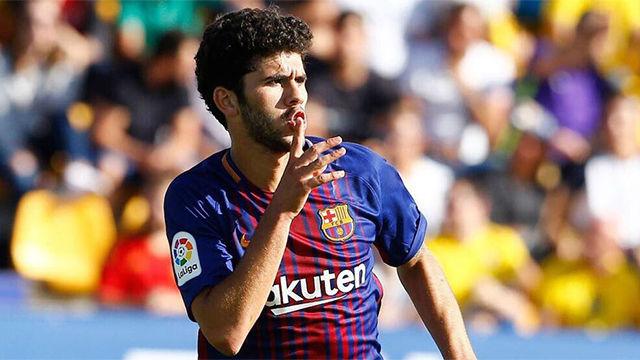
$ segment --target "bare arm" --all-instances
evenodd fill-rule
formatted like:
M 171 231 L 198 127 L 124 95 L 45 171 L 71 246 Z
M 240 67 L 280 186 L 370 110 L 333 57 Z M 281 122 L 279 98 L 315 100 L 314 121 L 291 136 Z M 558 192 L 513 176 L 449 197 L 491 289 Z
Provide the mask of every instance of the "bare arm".
M 398 268 L 398 274 L 402 283 L 413 302 L 425 325 L 433 337 L 444 359 L 476 359 L 464 326 L 460 310 L 451 290 L 439 265 L 429 250 L 423 245 L 422 249 L 412 260 Z
M 141 165 L 152 171 L 159 172 L 183 170 L 193 165 L 194 160 L 198 157 L 199 150 L 202 140 L 201 125 L 194 112 L 186 107 L 176 112 L 172 120 L 169 137 L 162 143 L 153 147 L 144 159 Z
M 97 143 L 107 149 L 123 154 L 137 165 L 151 172 L 159 172 L 175 170 L 182 170 L 192 163 L 192 159 L 196 156 L 200 141 L 200 124 L 191 110 L 187 108 L 183 108 L 176 113 L 172 120 L 171 131 L 167 140 L 158 145 L 150 145 L 138 140 L 127 133 L 127 129 L 131 120 L 128 110 L 123 107 L 105 103 L 99 113 L 94 132 L 94 137 Z
M 150 147 L 127 134 L 127 128 L 131 120 L 129 112 L 123 107 L 109 104 L 103 106 L 99 112 L 94 130 L 94 139 L 98 145 L 110 150 L 124 154 L 127 157 L 137 163 L 142 163 L 150 151 Z
M 234 272 L 217 285 L 201 292 L 192 303 L 192 312 L 208 342 L 224 354 L 234 355 L 239 352 L 246 337 L 263 310 L 278 270 L 286 245 L 290 227 L 293 219 L 301 210 L 311 190 L 316 187 L 344 176 L 342 171 L 323 173 L 327 165 L 346 153 L 344 149 L 335 150 L 331 154 L 319 157 L 320 153 L 340 144 L 341 138 L 332 138 L 315 145 L 303 153 L 301 148 L 304 141 L 304 123 L 297 119 L 295 127 L 296 131 L 288 164 L 271 203 L 267 208 L 257 227 L 251 243 Z

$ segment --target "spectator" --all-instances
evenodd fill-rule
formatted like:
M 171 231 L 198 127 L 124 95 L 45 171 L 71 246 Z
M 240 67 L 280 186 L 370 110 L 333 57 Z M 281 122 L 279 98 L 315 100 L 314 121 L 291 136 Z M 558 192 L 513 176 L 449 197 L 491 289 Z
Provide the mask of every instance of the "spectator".
M 581 232 L 583 244 L 572 252 L 558 251 L 542 263 L 543 274 L 541 282 L 535 292 L 535 296 L 542 309 L 545 326 L 557 326 L 584 327 L 601 330 L 610 330 L 628 327 L 637 327 L 640 322 L 640 311 L 637 305 L 640 300 L 640 276 L 637 271 L 629 262 L 616 242 L 615 228 L 606 222 L 595 221 Z
M 541 212 L 545 197 L 545 190 L 540 178 L 540 170 L 544 163 L 546 152 L 546 145 L 543 139 L 533 132 L 526 131 L 514 136 L 517 142 L 515 149 L 508 160 L 505 168 L 500 167 L 483 175 L 483 182 L 492 203 L 491 219 L 497 223 L 507 225 L 516 229 L 526 242 L 529 248 L 533 248 L 541 244 L 543 235 L 539 226 Z
M 185 52 L 180 51 L 188 39 L 180 33 L 173 31 L 165 34 L 160 40 L 153 56 L 144 64 L 122 72 L 122 68 L 114 67 L 103 77 L 107 80 L 91 84 L 98 89 L 92 90 L 101 105 L 97 107 L 97 123 L 94 131 L 95 141 L 106 151 L 101 160 L 119 158 L 131 166 L 136 174 L 153 174 L 184 169 L 193 164 L 198 158 L 201 141 L 201 126 L 196 116 L 189 107 L 187 90 L 183 86 L 187 69 L 181 65 Z
M 293 1 L 285 0 L 276 2 L 285 11 L 290 13 L 306 22 L 310 27 L 314 35 L 313 42 L 310 52 L 305 61 L 305 67 L 308 77 L 309 83 L 313 82 L 315 78 L 329 69 L 330 64 L 336 56 L 336 48 L 339 42 L 335 29 L 335 24 L 341 11 L 334 0 L 315 0 Z
M 460 179 L 455 182 L 450 192 L 446 218 L 442 233 L 427 244 L 442 265 L 453 291 L 467 316 L 478 316 L 471 323 L 481 327 L 492 326 L 495 321 L 506 321 L 513 324 L 518 332 L 528 333 L 537 329 L 538 321 L 536 309 L 527 296 L 527 292 L 535 287 L 538 279 L 538 268 L 532 260 L 522 238 L 511 228 L 491 223 L 489 219 L 490 207 L 486 195 L 481 192 L 476 180 Z
M 197 34 L 204 25 L 203 19 L 199 17 L 200 13 L 197 11 L 198 5 L 196 1 L 186 0 L 169 0 L 165 1 L 122 1 L 118 22 L 118 32 L 123 41 L 130 45 L 136 57 L 143 55 L 145 50 L 157 48 L 159 42 L 165 32 L 170 29 L 177 29 L 184 33 Z
M 380 117 L 399 99 L 400 95 L 394 83 L 384 79 L 370 70 L 366 60 L 366 35 L 363 20 L 360 15 L 352 12 L 343 12 L 338 19 L 336 27 L 338 41 L 336 54 L 329 71 L 309 80 L 309 91 L 315 99 L 323 103 L 327 107 L 330 133 L 339 134 L 350 141 L 361 141 L 373 135 L 372 129 L 376 120 Z
M 415 200 L 420 210 L 429 221 L 428 234 L 433 237 L 438 233 L 445 216 L 446 206 L 446 197 L 454 179 L 454 173 L 449 167 L 424 155 L 427 151 L 429 140 L 425 135 L 422 124 L 422 110 L 419 104 L 405 100 L 396 105 L 391 112 L 384 132 L 384 136 L 380 151 L 398 170 L 408 190 Z
M 0 268 L 8 265 L 8 243 L 16 207 L 21 195 L 47 182 L 49 170 L 55 167 L 56 175 L 63 172 L 76 160 L 81 161 L 87 154 L 82 150 L 88 148 L 89 139 L 85 129 L 79 129 L 67 116 L 79 92 L 79 88 L 85 69 L 99 55 L 99 48 L 61 19 L 61 3 L 57 1 L 27 1 L 23 2 L 1 2 L 0 11 L 0 189 L 0 212 L 9 216 L 0 216 Z
M 595 221 L 606 223 L 620 246 L 626 250 L 636 251 L 636 258 L 640 260 L 640 202 L 640 190 L 638 186 L 640 182 L 640 147 L 638 143 L 638 137 L 640 106 L 637 99 L 621 96 L 616 96 L 609 102 L 603 128 L 607 141 L 607 147 L 605 152 L 589 160 L 586 167 L 586 192 L 590 211 Z
M 640 4 L 634 0 L 579 0 L 571 1 L 551 0 L 546 5 L 545 14 L 552 39 L 556 44 L 565 45 L 571 42 L 573 38 L 577 36 L 576 27 L 583 15 L 587 12 L 599 12 L 608 18 L 609 27 L 601 49 L 598 64 L 599 69 L 626 94 L 640 95 L 640 54 L 636 51 L 630 51 L 630 49 L 637 49 L 640 44 Z
M 484 20 L 476 7 L 466 4 L 457 4 L 451 6 L 445 17 L 441 38 L 436 41 L 422 41 L 413 43 L 410 49 L 410 60 L 404 76 L 404 81 L 409 90 L 425 101 L 427 112 L 424 120 L 430 137 L 433 141 L 432 150 L 439 157 L 453 165 L 474 165 L 483 162 L 506 128 L 512 104 L 512 93 L 508 86 L 515 76 L 515 65 L 511 59 L 484 40 L 486 31 Z
M 24 193 L 39 184 L 42 171 L 56 150 L 69 150 L 73 148 L 68 142 L 74 140 L 68 131 L 70 125 L 66 117 L 67 109 L 77 97 L 84 70 L 97 56 L 96 50 L 89 41 L 60 19 L 60 3 L 55 1 L 34 1 L 11 4 L 15 17 L 15 35 L 6 48 L 0 48 L 0 113 L 0 167 L 2 176 L 8 179 L 17 193 Z
M 367 58 L 371 68 L 378 74 L 389 79 L 394 79 L 400 76 L 408 60 L 408 49 L 405 32 L 410 24 L 412 13 L 424 14 L 424 9 L 416 8 L 422 0 L 407 0 L 395 1 L 392 6 L 385 2 L 350 0 L 337 0 L 341 8 L 361 14 L 370 40 L 367 49 Z M 433 0 L 427 2 L 435 2 Z
M 101 302 L 106 305 L 119 307 L 126 306 L 143 307 L 152 312 L 164 315 L 183 314 L 183 306 L 178 290 L 175 286 L 171 265 L 171 257 L 166 247 L 162 206 L 164 194 L 170 181 L 169 177 L 161 177 L 146 184 L 143 201 L 146 206 L 148 219 L 146 229 L 140 233 L 125 236 L 118 241 L 112 251 L 105 265 L 100 284 L 99 295 Z
M 431 237 L 437 235 L 445 215 L 446 196 L 454 179 L 453 171 L 445 165 L 438 162 L 424 155 L 428 145 L 428 141 L 422 130 L 422 110 L 419 103 L 406 99 L 397 104 L 392 110 L 383 131 L 385 135 L 380 143 L 370 142 L 373 149 L 378 151 L 395 166 L 408 190 L 415 200 L 418 207 L 428 220 L 427 234 Z M 387 328 L 394 328 L 419 323 L 419 316 L 413 309 L 407 296 L 393 268 L 380 260 L 376 262 L 375 270 L 385 289 L 385 298 L 381 306 L 380 315 L 380 326 Z
M 100 195 L 89 193 L 76 196 L 67 196 L 56 194 L 48 190 L 33 190 L 23 196 L 17 209 L 11 245 L 11 254 L 14 266 L 18 273 L 24 277 L 45 285 L 47 290 L 60 294 L 73 295 L 94 295 L 98 287 L 102 267 L 116 239 L 116 229 L 111 207 L 106 199 Z
M 606 38 L 608 23 L 607 18 L 598 13 L 586 13 L 577 26 L 575 39 L 565 47 L 559 48 L 546 55 L 542 55 L 534 66 L 534 73 L 543 80 L 536 96 L 537 101 L 556 118 L 558 127 L 549 142 L 551 155 L 560 166 L 564 183 L 573 188 L 581 188 L 584 184 L 584 165 L 592 150 L 592 142 L 599 128 L 603 113 L 605 100 L 610 91 L 610 87 L 601 76 L 595 66 L 597 53 L 599 54 Z

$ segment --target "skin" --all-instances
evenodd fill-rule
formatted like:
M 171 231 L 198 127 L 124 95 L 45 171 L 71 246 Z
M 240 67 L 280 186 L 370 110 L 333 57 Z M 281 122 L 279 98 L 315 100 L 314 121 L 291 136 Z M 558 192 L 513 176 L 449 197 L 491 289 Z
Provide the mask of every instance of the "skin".
M 327 165 L 346 154 L 345 148 L 336 148 L 342 141 L 340 137 L 330 138 L 303 151 L 306 122 L 304 115 L 293 117 L 303 111 L 307 98 L 305 83 L 306 77 L 300 54 L 280 53 L 257 62 L 256 70 L 244 76 L 244 103 L 231 91 L 220 86 L 213 91 L 214 102 L 226 117 L 232 142 L 231 155 L 241 171 L 253 184 L 266 191 L 274 191 L 272 201 L 265 211 L 256 229 L 252 243 L 239 263 L 235 271 L 219 284 L 201 292 L 192 303 L 192 312 L 209 343 L 226 355 L 236 355 L 264 307 L 283 255 L 292 221 L 302 209 L 310 193 L 315 187 L 344 177 L 344 171 L 325 172 Z M 429 253 L 425 250 L 399 269 L 400 276 L 424 320 L 446 358 L 475 358 L 465 331 L 460 312 L 441 271 Z M 266 131 L 268 136 L 254 134 L 259 129 Z M 335 149 L 327 155 L 319 156 L 328 149 Z

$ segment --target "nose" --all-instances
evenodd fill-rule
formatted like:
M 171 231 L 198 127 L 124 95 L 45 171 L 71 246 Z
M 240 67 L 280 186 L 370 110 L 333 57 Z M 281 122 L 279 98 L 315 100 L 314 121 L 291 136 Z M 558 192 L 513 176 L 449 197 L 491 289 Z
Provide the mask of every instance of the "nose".
M 285 103 L 288 107 L 292 107 L 298 105 L 304 104 L 307 98 L 307 94 L 306 89 L 304 83 L 300 84 L 295 81 L 289 81 L 285 95 Z

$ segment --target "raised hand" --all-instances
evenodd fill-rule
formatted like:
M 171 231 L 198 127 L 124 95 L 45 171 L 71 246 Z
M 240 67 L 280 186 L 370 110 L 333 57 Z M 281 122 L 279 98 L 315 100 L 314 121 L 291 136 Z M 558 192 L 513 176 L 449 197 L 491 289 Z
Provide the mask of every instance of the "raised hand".
M 326 183 L 345 177 L 345 172 L 341 170 L 337 171 L 325 172 L 328 165 L 347 153 L 344 148 L 339 148 L 326 155 L 320 155 L 324 152 L 341 144 L 342 140 L 339 136 L 315 144 L 303 152 L 303 145 L 305 141 L 304 135 L 306 127 L 306 121 L 301 117 L 297 117 L 289 123 L 294 132 L 288 163 L 273 198 L 273 203 L 282 206 L 282 210 L 294 217 L 301 211 L 310 193 L 314 188 Z

